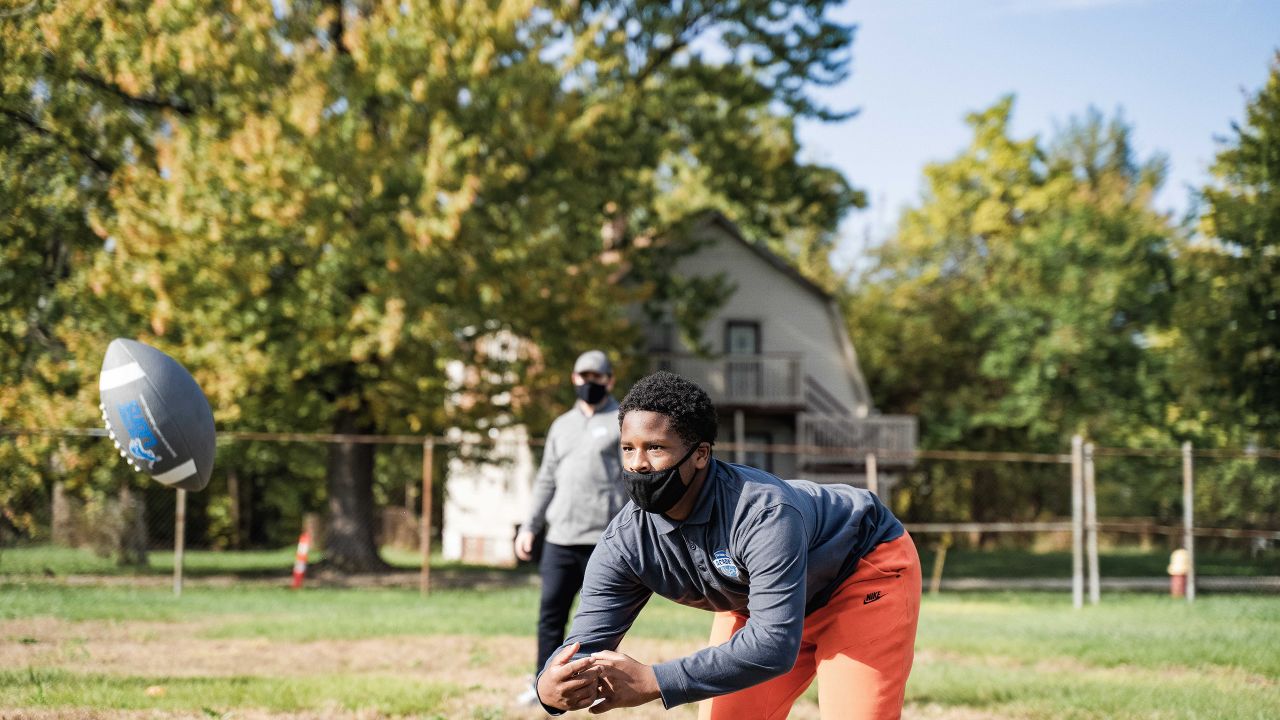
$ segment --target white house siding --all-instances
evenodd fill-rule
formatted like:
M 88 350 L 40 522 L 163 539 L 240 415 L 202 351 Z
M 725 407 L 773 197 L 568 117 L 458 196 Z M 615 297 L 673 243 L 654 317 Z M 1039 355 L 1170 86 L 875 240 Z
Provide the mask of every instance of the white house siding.
M 442 554 L 445 559 L 486 565 L 513 566 L 516 561 L 513 548 L 514 535 L 529 508 L 532 483 L 536 470 L 527 432 L 523 425 L 497 431 L 490 440 L 476 435 L 455 438 L 471 445 L 474 459 L 452 458 L 449 463 L 442 532 Z

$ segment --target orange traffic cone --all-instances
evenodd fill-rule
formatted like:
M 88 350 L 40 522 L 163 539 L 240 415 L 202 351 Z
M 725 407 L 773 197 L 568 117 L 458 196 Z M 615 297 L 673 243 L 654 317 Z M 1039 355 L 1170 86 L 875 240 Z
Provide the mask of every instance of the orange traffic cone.
M 291 587 L 296 590 L 302 586 L 306 570 L 311 539 L 310 532 L 305 529 L 299 539 L 296 553 Z

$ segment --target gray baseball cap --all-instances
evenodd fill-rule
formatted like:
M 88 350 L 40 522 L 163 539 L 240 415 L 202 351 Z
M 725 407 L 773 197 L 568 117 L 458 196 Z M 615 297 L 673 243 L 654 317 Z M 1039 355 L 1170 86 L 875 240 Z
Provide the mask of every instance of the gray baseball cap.
M 606 375 L 612 375 L 612 367 L 607 356 L 603 351 L 597 350 L 591 350 L 581 354 L 576 361 L 573 369 L 573 373 L 594 372 Z

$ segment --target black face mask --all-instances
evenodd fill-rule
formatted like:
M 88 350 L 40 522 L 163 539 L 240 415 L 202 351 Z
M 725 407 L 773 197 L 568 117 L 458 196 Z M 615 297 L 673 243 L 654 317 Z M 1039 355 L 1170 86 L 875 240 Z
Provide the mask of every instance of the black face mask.
M 681 460 L 668 469 L 645 473 L 632 472 L 622 468 L 621 476 L 626 492 L 635 504 L 644 511 L 657 514 L 665 513 L 678 504 L 688 490 L 688 486 L 684 485 L 679 474 L 679 469 L 702 443 L 695 443 Z
M 589 382 L 575 386 L 575 392 L 578 398 L 590 405 L 595 405 L 601 402 L 608 394 L 608 389 L 606 385 Z

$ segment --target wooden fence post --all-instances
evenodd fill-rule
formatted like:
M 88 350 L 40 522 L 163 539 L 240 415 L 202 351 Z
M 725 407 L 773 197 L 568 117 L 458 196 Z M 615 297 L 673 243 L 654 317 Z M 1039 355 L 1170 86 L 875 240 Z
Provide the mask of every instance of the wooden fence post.
M 1078 434 L 1072 437 L 1071 466 L 1072 508 L 1072 546 L 1073 568 L 1072 582 L 1073 604 L 1075 608 L 1083 608 L 1083 478 L 1083 438 Z
M 1192 444 L 1188 441 L 1182 444 L 1183 476 L 1183 506 L 1184 544 L 1188 557 L 1188 565 L 1185 596 L 1188 603 L 1194 602 L 1195 596 L 1195 582 L 1194 525 L 1194 478 L 1192 452 Z
M 865 458 L 867 489 L 874 494 L 879 495 L 879 491 L 877 467 L 877 461 L 874 453 L 867 453 Z
M 946 555 L 951 541 L 951 537 L 950 533 L 946 533 L 938 544 L 930 584 L 930 594 L 935 596 L 939 594 L 943 574 Z
M 430 590 L 430 566 L 432 523 L 432 495 L 434 455 L 434 441 L 430 438 L 426 438 L 423 443 L 422 486 L 422 499 L 421 542 L 422 564 L 420 574 L 420 593 L 424 596 L 428 595 Z
M 185 489 L 178 488 L 176 492 L 176 501 L 174 547 L 173 590 L 175 596 L 181 596 L 183 587 L 183 573 L 185 550 L 185 540 L 187 493 Z
M 1090 604 L 1097 605 L 1100 601 L 1100 588 L 1098 546 L 1098 529 L 1096 497 L 1094 450 L 1094 443 L 1086 443 L 1083 449 L 1084 509 L 1089 597 Z
M 234 467 L 228 469 L 226 476 L 229 514 L 228 518 L 231 532 L 230 547 L 237 550 L 241 549 L 243 545 L 241 538 L 242 528 L 240 491 L 237 472 Z

